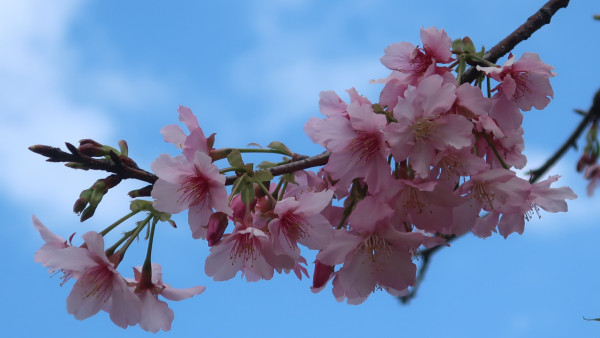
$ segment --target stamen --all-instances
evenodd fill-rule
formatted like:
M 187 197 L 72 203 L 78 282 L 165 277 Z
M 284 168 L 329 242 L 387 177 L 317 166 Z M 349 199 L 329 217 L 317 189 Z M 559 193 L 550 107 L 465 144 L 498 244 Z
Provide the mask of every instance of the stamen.
M 353 155 L 353 157 L 358 157 L 358 159 L 366 163 L 366 162 L 370 161 L 371 157 L 378 152 L 379 148 L 379 141 L 376 135 L 369 133 L 357 131 L 357 137 L 351 140 L 347 148 Z
M 182 193 L 178 200 L 178 204 L 184 201 L 189 201 L 190 206 L 198 205 L 204 201 L 209 191 L 208 181 L 205 176 L 201 174 L 199 170 L 196 167 L 194 175 L 187 176 L 178 191 L 182 191 Z

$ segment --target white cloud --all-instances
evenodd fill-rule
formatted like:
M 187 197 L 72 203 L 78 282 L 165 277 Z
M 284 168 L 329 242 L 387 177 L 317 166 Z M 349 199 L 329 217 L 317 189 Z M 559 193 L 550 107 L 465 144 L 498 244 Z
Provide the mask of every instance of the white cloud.
M 36 212 L 53 214 L 55 218 L 69 217 L 71 221 L 71 207 L 81 190 L 89 186 L 103 174 L 82 172 L 75 173 L 59 164 L 45 164 L 43 158 L 28 151 L 27 146 L 40 143 L 59 147 L 66 141 L 75 143 L 83 138 L 113 141 L 114 121 L 110 118 L 101 104 L 83 103 L 70 95 L 81 78 L 98 83 L 99 87 L 111 88 L 122 93 L 119 97 L 138 97 L 130 89 L 139 87 L 138 83 L 147 83 L 144 90 L 158 91 L 152 84 L 158 82 L 146 77 L 138 78 L 117 70 L 109 69 L 100 71 L 78 69 L 77 64 L 80 51 L 68 41 L 69 28 L 84 3 L 79 0 L 53 2 L 41 0 L 26 1 L 0 1 L 0 41 L 3 51 L 0 55 L 0 134 L 3 140 L 0 144 L 0 191 L 11 199 L 20 203 Z M 115 103 L 130 106 L 134 102 L 116 98 Z M 116 207 L 118 201 L 104 202 Z
M 292 1 L 283 3 L 257 2 L 250 16 L 253 20 L 250 24 L 254 29 L 256 41 L 248 52 L 238 57 L 232 68 L 232 82 L 239 92 L 257 96 L 268 105 L 265 115 L 258 123 L 268 122 L 271 131 L 305 122 L 309 116 L 318 116 L 318 94 L 324 90 L 334 90 L 340 93 L 340 97 L 346 98 L 343 91 L 355 86 L 360 93 L 374 100 L 378 99 L 377 86 L 369 85 L 368 80 L 387 76 L 389 72 L 379 62 L 380 50 L 370 51 L 360 54 L 355 53 L 338 55 L 334 58 L 326 58 L 320 55 L 319 44 L 314 38 L 323 34 L 335 34 L 354 11 L 346 3 L 330 10 L 334 15 L 298 29 L 285 21 L 294 17 L 293 13 L 314 10 L 314 1 Z

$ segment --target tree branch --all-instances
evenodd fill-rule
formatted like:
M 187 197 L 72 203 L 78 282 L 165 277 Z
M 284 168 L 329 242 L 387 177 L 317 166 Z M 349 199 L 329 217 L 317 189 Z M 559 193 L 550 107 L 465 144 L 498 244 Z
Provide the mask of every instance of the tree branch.
M 46 157 L 48 162 L 66 162 L 66 166 L 76 169 L 89 170 L 99 170 L 109 172 L 116 174 L 122 179 L 128 179 L 132 178 L 152 184 L 159 178 L 156 175 L 139 168 L 135 162 L 130 158 L 125 156 L 120 156 L 113 152 L 110 155 L 111 160 L 103 158 L 101 159 L 94 158 L 81 153 L 76 147 L 69 143 L 65 143 L 70 152 L 69 154 L 59 148 L 42 145 L 35 145 L 28 148 L 31 151 Z
M 534 14 L 528 18 L 528 20 L 514 31 L 484 54 L 483 58 L 495 64 L 499 58 L 505 55 L 516 47 L 516 45 L 523 41 L 528 39 L 531 35 L 543 26 L 550 23 L 552 16 L 561 8 L 566 8 L 569 3 L 569 0 L 550 0 Z M 462 76 L 462 83 L 468 83 L 474 81 L 478 72 L 475 67 L 471 67 Z
M 553 156 L 548 159 L 541 167 L 535 170 L 532 170 L 531 182 L 535 182 L 563 156 L 570 147 L 576 147 L 576 141 L 590 123 L 600 118 L 600 88 L 596 93 L 593 100 L 592 106 L 583 119 L 570 136 L 556 152 Z

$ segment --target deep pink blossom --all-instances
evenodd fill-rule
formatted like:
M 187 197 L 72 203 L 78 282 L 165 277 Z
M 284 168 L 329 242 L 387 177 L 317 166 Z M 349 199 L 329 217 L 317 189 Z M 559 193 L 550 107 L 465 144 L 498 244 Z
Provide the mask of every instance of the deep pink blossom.
M 436 150 L 444 150 L 450 148 L 459 149 L 473 145 L 473 137 L 472 133 L 473 125 L 465 116 L 457 114 L 447 114 L 456 99 L 456 88 L 453 84 L 443 83 L 442 77 L 434 75 L 422 80 L 418 87 L 410 87 L 406 90 L 404 99 L 399 99 L 398 103 L 393 110 L 397 123 L 390 123 L 385 129 L 385 138 L 391 148 L 391 152 L 397 162 L 403 161 L 408 158 L 412 167 L 419 176 L 426 177 L 436 155 Z
M 421 245 L 430 246 L 442 243 L 441 239 L 428 237 L 418 232 L 402 232 L 394 227 L 391 216 L 395 213 L 391 207 L 372 196 L 368 196 L 358 204 L 355 210 L 350 217 L 351 232 L 343 229 L 335 231 L 334 236 L 330 244 L 317 255 L 317 259 L 323 264 L 331 266 L 343 263 L 342 267 L 336 272 L 333 283 L 334 287 L 333 293 L 339 301 L 346 299 L 351 304 L 358 304 L 362 302 L 378 287 L 388 290 L 395 293 L 405 289 L 415 283 L 416 266 L 412 262 L 412 258 L 415 251 Z
M 569 187 L 551 188 L 550 185 L 558 180 L 559 176 L 555 176 L 551 176 L 547 179 L 531 185 L 530 193 L 527 198 L 521 205 L 512 207 L 501 213 L 497 210 L 493 211 L 488 215 L 479 218 L 472 232 L 481 238 L 489 237 L 496 227 L 501 235 L 506 238 L 513 233 L 523 234 L 525 226 L 525 221 L 531 219 L 534 214 L 539 215 L 540 208 L 549 212 L 566 212 L 568 209 L 565 199 L 573 200 L 577 197 Z
M 274 210 L 275 217 L 268 224 L 268 229 L 272 236 L 274 252 L 279 255 L 285 254 L 297 260 L 300 256 L 300 250 L 297 244 L 302 244 L 310 249 L 319 250 L 325 247 L 329 242 L 333 233 L 333 227 L 325 217 L 319 213 L 331 203 L 333 192 L 329 190 L 318 192 L 305 192 L 301 194 L 296 198 L 293 197 L 285 198 L 276 204 Z
M 152 196 L 155 200 L 153 205 L 157 210 L 170 213 L 178 213 L 189 208 L 188 219 L 193 238 L 206 238 L 206 231 L 209 220 L 214 210 L 230 215 L 232 211 L 228 205 L 225 178 L 219 171 L 207 154 L 197 151 L 191 160 L 181 156 L 173 157 L 167 154 L 160 155 L 152 164 L 152 169 L 159 178 L 155 183 L 152 192 Z

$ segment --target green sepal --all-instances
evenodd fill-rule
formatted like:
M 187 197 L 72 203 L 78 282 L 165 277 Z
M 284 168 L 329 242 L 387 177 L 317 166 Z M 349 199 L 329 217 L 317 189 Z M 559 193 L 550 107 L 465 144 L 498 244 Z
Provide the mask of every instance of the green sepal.
M 452 43 L 451 47 L 453 52 L 456 53 L 461 53 L 464 51 L 463 46 L 463 41 L 460 39 L 456 39 L 452 41 Z
M 240 152 L 238 149 L 234 149 L 227 155 L 227 159 L 231 167 L 238 168 L 242 168 L 244 167 L 244 163 Z
M 279 164 L 272 162 L 268 161 L 264 161 L 257 165 L 257 168 L 261 169 L 265 169 L 274 167 L 278 165 Z
M 293 152 L 284 144 L 282 142 L 276 141 L 274 141 L 268 144 L 267 148 L 277 150 L 288 156 L 293 156 Z
M 253 177 L 257 182 L 264 182 L 269 181 L 273 179 L 273 177 L 272 173 L 266 170 L 261 170 L 254 172 Z

